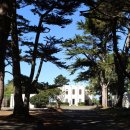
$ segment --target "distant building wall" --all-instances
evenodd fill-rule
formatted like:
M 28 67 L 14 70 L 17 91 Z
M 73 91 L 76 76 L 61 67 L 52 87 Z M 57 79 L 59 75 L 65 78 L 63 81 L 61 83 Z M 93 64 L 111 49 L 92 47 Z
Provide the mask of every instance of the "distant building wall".
M 9 107 L 10 103 L 9 101 L 10 101 L 9 97 L 5 96 L 4 97 L 2 103 L 2 107 Z
M 129 108 L 130 108 L 130 94 L 126 93 L 124 93 L 122 104 L 122 107 Z M 117 97 L 118 96 L 114 95 L 112 97 L 112 106 L 115 106 L 117 101 Z
M 83 102 L 85 102 L 85 87 L 84 86 L 76 85 L 65 85 L 62 87 L 59 88 L 63 91 L 61 92 L 65 92 L 63 94 L 62 102 L 68 102 L 69 104 L 69 106 L 74 105 L 78 106 L 78 103 Z
M 130 108 L 130 94 L 125 93 L 123 97 L 123 101 L 122 106 L 126 108 Z
M 92 103 L 90 98 L 85 91 L 85 87 L 81 85 L 65 85 L 62 87 L 58 87 L 62 90 L 62 94 L 57 97 L 61 100 L 61 101 L 65 103 L 69 103 L 69 106 L 76 105 L 74 106 L 78 106 L 79 103 L 85 103 L 85 100 L 89 100 L 89 104 L 91 105 Z M 14 108 L 14 94 L 11 94 L 10 101 L 10 108 Z M 30 102 L 30 108 L 34 108 L 34 104 L 33 106 Z M 30 97 L 34 96 L 36 94 L 30 94 Z M 57 102 L 55 101 L 51 99 L 50 99 L 51 101 L 49 102 Z M 23 99 L 23 101 L 25 96 L 24 94 L 22 95 Z
M 10 108 L 14 108 L 14 94 L 11 94 L 10 101 Z M 34 108 L 34 104 L 33 106 L 30 102 L 29 104 L 30 106 L 28 107 L 33 108 Z M 25 94 L 22 94 L 22 97 L 24 101 Z M 30 97 L 34 96 L 36 94 L 30 94 Z

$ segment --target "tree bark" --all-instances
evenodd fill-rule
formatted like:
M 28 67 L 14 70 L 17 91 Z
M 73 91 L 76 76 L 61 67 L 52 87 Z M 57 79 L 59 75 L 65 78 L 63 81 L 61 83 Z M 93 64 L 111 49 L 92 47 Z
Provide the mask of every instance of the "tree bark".
M 103 71 L 100 71 L 100 77 L 99 75 L 100 80 L 101 92 L 101 98 L 102 104 L 101 104 L 103 108 L 104 108 L 108 107 L 108 86 L 109 82 L 107 80 L 105 76 L 105 70 L 101 70 Z
M 12 53 L 13 69 L 13 82 L 15 90 L 14 93 L 14 108 L 13 115 L 16 116 L 23 115 L 21 116 L 26 116 L 26 111 L 25 111 L 23 102 L 22 98 L 22 94 L 21 79 L 20 63 L 20 59 L 19 52 L 20 54 L 18 43 L 18 39 L 17 26 L 16 11 L 16 0 L 13 0 L 13 4 L 12 19 L 12 42 L 13 40 L 12 45 Z
M 4 72 L 5 68 L 5 62 L 4 64 L 5 58 L 5 51 L 6 49 L 5 44 L 3 40 L 2 41 L 0 37 L 0 111 L 1 109 L 2 102 L 4 95 L 4 74 L 5 76 Z
M 42 27 L 43 19 L 46 15 L 47 15 L 53 10 L 54 6 L 52 6 L 51 8 L 50 6 L 50 10 L 49 8 L 45 13 L 41 15 L 39 20 L 38 27 L 39 28 L 36 33 L 36 38 L 35 39 L 33 53 L 31 67 L 30 78 L 29 76 L 30 80 L 29 82 L 31 83 L 29 83 L 31 87 L 33 81 L 35 70 L 36 64 L 36 60 L 37 52 L 38 44 L 41 32 L 40 28 Z M 25 89 L 28 89 L 24 92 L 26 92 L 25 95 L 24 105 L 27 111 L 28 110 L 29 112 L 29 105 L 30 91 L 30 87 L 28 86 L 29 87 Z
M 37 52 L 38 44 L 41 32 L 40 28 L 42 27 L 43 19 L 52 9 L 53 11 L 53 8 L 51 8 L 47 11 L 42 15 L 41 15 L 39 20 L 38 27 L 39 28 L 36 33 L 36 37 L 35 40 L 33 53 L 31 66 L 31 70 L 30 74 L 29 81 L 30 86 L 26 87 L 25 95 L 24 104 L 26 110 L 29 111 L 29 105 L 30 91 L 31 88 L 30 87 L 32 84 L 34 76 L 36 64 L 36 60 Z
M 103 108 L 107 108 L 108 106 L 108 97 L 107 86 L 108 85 L 104 84 L 100 87 L 102 87 L 102 106 Z
M 40 75 L 42 69 L 43 63 L 44 58 L 42 57 L 40 60 L 40 62 L 36 76 L 34 80 L 34 81 L 38 81 L 38 79 Z
M 123 60 L 122 61 L 121 56 L 118 51 L 118 44 L 116 32 L 117 20 L 117 19 L 116 17 L 113 21 L 113 26 L 112 30 L 113 38 L 113 45 L 114 59 L 115 69 L 118 79 L 117 94 L 117 98 L 116 107 L 122 107 L 122 103 L 124 91 L 124 83 L 125 77 L 124 72 L 125 68 L 124 68 L 125 66 Z
M 29 79 L 29 84 L 27 87 L 26 85 L 25 92 L 24 104 L 26 111 L 29 111 L 29 106 L 30 92 L 30 88 L 32 84 L 33 79 L 35 71 L 36 61 L 37 50 L 39 38 L 40 38 L 40 33 L 41 33 L 40 29 L 39 29 L 36 34 L 35 42 L 34 47 L 32 61 L 31 71 Z M 39 21 L 38 28 L 41 28 L 43 20 L 43 16 L 42 15 Z
M 4 93 L 4 73 L 0 72 L 0 109 L 1 111 L 2 104 Z
M 1 111 L 1 107 L 4 94 L 4 83 L 5 67 L 5 63 L 6 47 L 7 41 L 10 29 L 10 25 L 11 23 L 10 19 L 7 15 L 7 12 L 9 16 L 10 14 L 10 2 L 9 0 L 5 0 L 5 1 L 0 2 L 0 109 Z
M 118 75 L 118 83 L 117 92 L 117 96 L 116 107 L 122 107 L 123 96 L 124 92 L 124 76 L 123 76 L 119 74 Z

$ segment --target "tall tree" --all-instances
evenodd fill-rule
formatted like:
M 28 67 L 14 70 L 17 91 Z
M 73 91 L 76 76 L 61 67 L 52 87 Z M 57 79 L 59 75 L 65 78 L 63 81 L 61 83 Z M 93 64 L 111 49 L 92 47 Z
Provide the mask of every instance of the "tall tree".
M 65 85 L 69 83 L 69 79 L 68 79 L 62 75 L 58 75 L 54 80 L 54 84 L 60 86 L 61 86 Z
M 11 20 L 10 18 L 11 6 L 12 8 L 11 3 L 11 1 L 9 0 L 3 0 L 5 1 L 0 1 L 0 109 L 1 111 L 1 106 L 3 98 L 4 92 L 4 83 L 5 67 L 5 60 L 6 50 L 7 40 L 9 35 L 10 29 Z
M 119 45 L 119 38 L 117 32 L 119 31 L 123 33 L 124 34 L 127 29 L 127 27 L 129 23 L 129 10 L 128 6 L 130 5 L 128 0 L 124 1 L 113 0 L 107 1 L 109 0 L 103 1 L 102 0 L 94 1 L 94 0 L 90 2 L 89 0 L 88 0 L 84 3 L 90 6 L 89 7 L 90 10 L 83 12 L 82 12 L 85 17 L 90 18 L 94 18 L 106 22 L 104 23 L 109 23 L 110 26 L 106 28 L 106 29 L 110 28 L 109 29 L 111 35 L 113 47 L 113 54 L 115 67 L 115 71 L 117 75 L 118 79 L 117 100 L 117 106 L 120 107 L 122 106 L 122 102 L 124 90 L 124 83 L 126 75 L 128 59 L 126 55 L 128 54 L 129 47 L 127 47 L 127 54 L 122 50 L 121 52 L 118 45 Z M 120 5 L 118 4 L 119 2 L 120 4 Z
M 13 9 L 12 10 L 12 19 L 11 28 L 12 26 L 11 30 L 12 28 L 11 32 L 12 44 L 11 43 L 12 47 L 12 54 L 13 70 L 13 84 L 15 89 L 14 96 L 14 102 L 15 102 L 14 106 L 14 110 L 13 112 L 14 116 L 26 114 L 26 111 L 25 111 L 23 102 L 22 97 L 22 93 L 21 78 L 21 74 L 20 61 L 20 57 L 19 53 L 20 55 L 19 44 L 18 36 L 17 21 L 17 14 L 16 12 L 17 8 L 17 4 L 16 0 L 13 0 L 12 5 Z
M 18 1 L 23 4 L 28 5 L 32 4 L 34 6 L 30 6 L 34 8 L 31 9 L 33 13 L 38 15 L 39 17 L 39 22 L 37 26 L 31 26 L 23 25 L 23 24 L 18 27 L 17 25 L 16 18 L 16 1 L 13 1 L 14 5 L 13 6 L 13 18 L 12 27 L 14 27 L 12 33 L 13 44 L 12 45 L 13 61 L 13 65 L 14 85 L 16 89 L 15 94 L 16 95 L 18 94 L 17 98 L 15 95 L 15 104 L 14 114 L 24 114 L 24 112 L 27 116 L 29 113 L 29 99 L 30 91 L 29 93 L 30 88 L 38 79 L 41 69 L 42 62 L 46 59 L 42 58 L 46 56 L 44 54 L 46 54 L 50 53 L 49 51 L 45 51 L 48 53 L 43 52 L 45 53 L 42 54 L 41 59 L 41 63 L 39 66 L 38 72 L 36 78 L 34 74 L 35 73 L 36 61 L 37 58 L 39 54 L 39 50 L 38 49 L 40 45 L 39 44 L 40 34 L 46 32 L 44 31 L 48 28 L 46 27 L 45 26 L 46 24 L 51 25 L 58 25 L 63 27 L 63 26 L 68 24 L 71 23 L 71 20 L 67 18 L 64 17 L 66 16 L 74 14 L 73 13 L 80 4 L 78 1 L 69 1 L 63 0 L 55 1 L 57 0 L 51 1 L 53 0 L 45 1 L 33 1 L 27 0 L 29 1 Z M 25 92 L 25 96 L 24 109 L 23 107 L 23 103 L 21 99 L 21 88 L 20 69 L 20 59 L 19 52 L 20 54 L 18 43 L 18 28 L 22 30 L 22 31 L 26 29 L 26 30 L 35 32 L 36 34 L 35 41 L 31 43 L 33 47 L 31 53 L 31 70 L 29 78 L 28 87 L 28 88 Z M 57 59 L 50 59 L 56 63 L 57 65 L 61 62 L 57 62 Z M 44 51 L 48 49 L 44 47 L 43 51 Z M 50 58 L 55 58 L 53 57 L 47 57 Z M 52 54 L 55 52 L 52 52 L 51 53 Z M 20 110 L 23 109 L 23 111 Z M 18 102 L 19 100 L 19 104 Z
M 7 85 L 6 83 L 4 90 L 5 88 L 4 92 L 5 90 L 4 95 L 10 98 L 11 94 L 14 92 L 13 81 L 11 80 L 9 81 L 8 81 Z
M 106 44 L 106 42 L 104 42 L 105 44 L 106 45 L 102 46 L 101 45 L 103 41 L 101 40 L 93 37 L 87 34 L 88 35 L 81 36 L 77 36 L 72 40 L 67 41 L 64 45 L 66 48 L 67 46 L 67 53 L 69 56 L 68 60 L 69 59 L 71 58 L 75 61 L 74 62 L 71 66 L 70 64 L 70 69 L 72 72 L 72 74 L 76 72 L 76 71 L 80 71 L 76 81 L 84 81 L 89 80 L 92 78 L 96 78 L 99 85 L 97 86 L 101 86 L 102 94 L 102 98 L 103 102 L 102 106 L 105 107 L 107 107 L 107 91 L 108 85 L 110 81 L 111 69 L 111 65 L 109 55 L 108 47 Z M 86 28 L 83 29 L 86 30 Z
M 84 29 L 85 33 L 89 33 L 93 36 L 91 37 L 95 37 L 95 47 L 96 53 L 94 54 L 97 59 L 98 64 L 97 65 L 97 71 L 99 84 L 101 87 L 102 105 L 103 107 L 107 107 L 107 102 L 108 86 L 110 82 L 111 78 L 110 75 L 112 75 L 112 65 L 113 61 L 111 57 L 113 55 L 110 55 L 112 46 L 108 44 L 112 43 L 111 42 L 111 39 L 109 30 L 109 23 L 99 20 L 98 20 L 94 18 L 90 18 L 85 20 L 87 21 L 84 23 L 79 23 L 81 27 L 79 28 Z M 106 29 L 107 27 L 108 29 Z

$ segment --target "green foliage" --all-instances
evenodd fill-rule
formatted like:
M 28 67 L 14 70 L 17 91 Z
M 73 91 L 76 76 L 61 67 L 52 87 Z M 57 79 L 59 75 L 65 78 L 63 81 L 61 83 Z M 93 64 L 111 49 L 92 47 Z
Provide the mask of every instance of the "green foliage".
M 61 105 L 64 106 L 69 106 L 69 103 L 67 102 L 62 102 Z
M 38 92 L 40 93 L 30 98 L 30 103 L 31 103 L 37 107 L 41 107 L 46 106 L 49 102 L 51 100 L 60 101 L 60 99 L 58 99 L 58 97 L 61 93 L 62 94 L 60 89 L 58 88 L 54 88 L 56 89 L 49 89 L 42 91 Z
M 118 82 L 117 81 L 117 76 L 115 72 L 114 60 L 111 41 L 112 41 L 111 30 L 111 22 L 103 21 L 101 19 L 97 19 L 95 16 L 99 17 L 103 14 L 99 14 L 90 8 L 90 14 L 87 15 L 88 12 L 89 14 L 89 10 L 86 14 L 86 20 L 87 21 L 83 22 L 84 21 L 78 22 L 78 29 L 83 30 L 84 32 L 83 36 L 77 35 L 72 39 L 66 40 L 63 46 L 66 47 L 68 57 L 69 61 L 72 58 L 73 62 L 69 67 L 71 74 L 78 72 L 78 77 L 74 80 L 78 82 L 81 81 L 89 81 L 90 85 L 89 84 L 89 89 L 92 94 L 98 94 L 103 95 L 102 86 L 104 85 L 110 88 L 107 90 L 114 93 L 117 87 L 114 83 Z M 103 96 L 104 100 L 106 97 Z
M 46 90 L 46 92 L 50 99 L 51 98 L 55 100 L 57 100 L 57 96 L 61 94 L 62 92 L 62 90 L 58 88 L 53 88 L 55 89 L 50 89 Z
M 32 1 L 26 0 L 28 1 L 23 1 L 23 3 L 21 4 L 30 5 L 30 2 L 32 6 L 30 7 L 31 9 L 30 11 L 35 15 L 33 16 L 37 15 L 39 20 L 39 25 L 31 25 L 29 21 L 22 16 L 20 15 L 18 15 L 18 21 L 19 19 L 18 26 L 19 32 L 22 32 L 22 36 L 23 35 L 27 33 L 36 33 L 37 36 L 36 37 L 34 41 L 27 40 L 31 38 L 29 36 L 25 41 L 23 38 L 22 42 L 22 46 L 27 46 L 27 50 L 24 50 L 25 55 L 21 56 L 23 61 L 30 63 L 32 62 L 32 58 L 35 62 L 36 58 L 40 58 L 42 63 L 41 65 L 42 67 L 43 62 L 48 62 L 48 61 L 53 63 L 59 67 L 66 67 L 64 64 L 64 62 L 61 62 L 59 58 L 58 58 L 53 54 L 55 54 L 61 51 L 61 50 L 57 44 L 61 44 L 63 40 L 59 39 L 55 39 L 57 38 L 54 36 L 49 36 L 43 37 L 42 43 L 39 42 L 39 34 L 49 33 L 50 31 L 51 30 L 49 25 L 57 25 L 63 27 L 66 25 L 71 23 L 73 21 L 68 17 L 65 16 L 72 15 L 76 10 L 78 6 L 79 8 L 80 2 L 76 1 L 71 1 L 67 0 L 67 1 L 62 0 L 58 1 L 55 0 L 51 1 L 52 0 L 44 1 Z M 46 27 L 46 24 L 47 25 L 49 26 Z
M 30 103 L 31 103 L 37 107 L 42 107 L 47 105 L 49 101 L 48 96 L 45 92 L 40 92 L 40 93 L 30 98 Z
M 95 98 L 93 98 L 92 101 L 93 104 L 99 105 L 99 100 Z
M 8 97 L 12 96 L 10 95 L 14 93 L 14 89 L 13 82 L 11 79 L 11 82 L 10 80 L 6 86 L 5 87 L 5 91 L 4 89 L 5 93 L 4 91 L 4 96 Z
M 93 95 L 101 95 L 101 87 L 98 80 L 98 76 L 97 78 L 91 78 L 88 86 L 86 87 L 88 94 Z
M 111 71 L 112 68 L 110 66 L 112 65 L 113 61 L 110 57 L 109 54 L 109 46 L 107 46 L 107 42 L 104 43 L 104 45 L 102 45 L 103 40 L 98 38 L 98 41 L 96 41 L 96 37 L 93 37 L 89 35 L 84 35 L 82 36 L 76 35 L 76 37 L 65 42 L 63 46 L 67 48 L 67 55 L 69 56 L 68 59 L 72 59 L 73 58 L 75 60 L 73 64 L 70 65 L 70 69 L 73 75 L 77 70 L 82 70 L 82 72 L 80 72 L 77 79 L 76 79 L 77 81 L 86 80 L 90 79 L 90 78 L 99 76 L 99 74 L 102 70 L 108 75 L 110 75 Z M 86 28 L 83 29 L 86 30 Z
M 42 66 L 43 62 L 50 62 L 56 65 L 56 66 L 66 68 L 66 65 L 65 67 L 64 62 L 62 62 L 54 55 L 61 51 L 61 48 L 57 47 L 57 45 L 62 43 L 62 40 L 61 39 L 57 39 L 53 36 L 54 37 L 44 37 L 45 43 L 46 44 L 42 43 L 38 43 L 38 45 L 37 50 L 38 50 L 37 54 L 37 58 L 39 58 L 40 59 L 42 64 L 41 64 Z M 30 64 L 31 62 L 32 52 L 32 48 L 33 48 L 35 44 L 31 42 L 25 41 L 23 41 L 22 44 L 22 46 L 26 46 L 30 48 L 30 49 L 26 51 L 26 54 L 22 57 L 22 61 L 26 62 Z
M 86 104 L 83 102 L 78 103 L 79 106 L 84 106 Z
M 77 1 L 61 0 L 60 1 L 54 0 L 46 0 L 48 1 L 40 0 L 41 1 L 23 0 L 13 1 L 11 2 L 7 0 L 8 1 L 1 1 L 1 3 L 5 5 L 8 3 L 7 7 L 2 8 L 6 11 L 4 17 L 1 17 L 2 24 L 1 25 L 6 23 L 6 19 L 8 18 L 8 22 L 7 26 L 2 26 L 2 30 L 6 30 L 8 31 L 3 31 L 5 35 L 1 35 L 4 40 L 1 43 L 6 46 L 6 40 L 10 31 L 11 35 L 9 38 L 11 41 L 11 49 L 9 50 L 10 55 L 9 55 L 13 61 L 13 71 L 14 83 L 16 95 L 18 94 L 22 94 L 21 85 L 21 81 L 23 83 L 22 85 L 25 87 L 24 92 L 28 94 L 29 95 L 33 83 L 38 80 L 41 70 L 43 62 L 45 62 L 49 61 L 55 64 L 60 67 L 65 67 L 63 63 L 56 57 L 53 55 L 60 51 L 60 49 L 54 45 L 58 43 L 53 39 L 53 43 L 51 40 L 47 40 L 44 38 L 40 41 L 42 41 L 42 46 L 39 41 L 41 32 L 42 33 L 47 33 L 51 30 L 50 29 L 48 25 L 57 25 L 61 27 L 63 27 L 69 24 L 73 21 L 68 17 L 65 16 L 71 15 L 74 13 L 81 3 L 76 0 Z M 29 78 L 28 83 L 28 87 L 23 82 L 20 77 L 21 74 L 20 61 L 24 61 L 30 63 L 31 63 L 31 72 Z M 32 23 L 31 19 L 28 19 L 24 18 L 24 16 L 17 14 L 17 9 L 26 9 L 26 7 L 29 9 L 32 14 L 36 15 L 36 17 L 39 21 L 38 25 L 32 25 Z M 18 113 L 16 114 L 22 113 L 20 109 L 24 108 L 29 106 L 29 102 L 28 95 L 26 102 L 23 107 L 23 105 L 21 97 L 21 95 L 15 97 L 15 106 L 14 113 Z M 37 73 L 35 70 L 37 58 L 40 58 L 40 62 Z M 29 35 L 26 33 L 35 33 L 36 35 L 35 40 L 29 37 L 33 35 Z M 30 42 L 27 47 L 23 47 L 24 42 Z M 5 51 L 6 49 L 7 48 L 1 49 L 0 47 L 0 49 Z M 18 46 L 22 44 L 22 48 Z M 3 61 L 7 58 L 3 57 Z M 34 77 L 34 73 L 36 73 L 36 77 Z M 43 42 L 45 39 L 46 41 L 47 42 Z M 29 110 L 28 108 L 25 110 Z M 11 25 L 10 23 L 11 20 Z M 6 29 L 9 28 L 8 30 Z M 20 48 L 21 50 L 18 49 Z
M 70 79 L 68 79 L 62 75 L 58 75 L 54 80 L 55 85 L 62 86 L 68 84 L 69 80 Z
M 97 1 L 93 0 L 90 2 L 89 0 L 85 3 L 88 7 L 89 5 L 89 10 L 83 11 L 82 10 L 82 15 L 86 17 L 87 21 L 86 19 L 87 26 L 83 26 L 85 25 L 84 23 L 80 23 L 82 29 L 84 27 L 88 28 L 92 36 L 94 36 L 99 37 L 102 42 L 98 45 L 102 46 L 105 55 L 102 55 L 103 57 L 105 56 L 105 58 L 107 53 L 108 55 L 108 49 L 112 50 L 111 55 L 113 52 L 113 61 L 114 67 L 109 69 L 108 68 L 107 74 L 104 70 L 106 66 L 104 63 L 99 65 L 103 68 L 103 69 L 102 73 L 99 74 L 100 78 L 99 80 L 105 83 L 105 84 L 110 82 L 109 86 L 111 86 L 110 90 L 114 90 L 118 96 L 117 106 L 120 107 L 122 106 L 122 100 L 123 94 L 125 91 L 125 78 L 126 76 L 130 78 L 128 67 L 129 62 L 129 51 L 130 45 L 128 42 L 130 39 L 128 38 L 130 34 L 130 30 L 129 21 L 130 20 L 129 15 L 129 10 L 130 12 L 129 5 L 129 0 L 124 1 L 120 0 L 115 0 L 103 1 L 99 0 Z M 121 44 L 122 46 L 122 41 L 120 41 L 120 38 L 124 35 L 125 37 L 125 33 L 128 33 L 128 37 L 126 39 L 124 47 L 120 46 Z M 112 71 L 115 71 L 116 75 L 114 80 Z M 114 84 L 116 87 L 116 89 L 112 87 Z M 106 48 L 108 45 L 111 48 Z M 109 72 L 112 72 L 112 77 L 111 75 Z M 89 31 L 83 31 L 86 33 Z M 106 47 L 106 42 L 107 44 L 107 46 Z M 120 34 L 122 33 L 123 35 Z
M 71 15 L 72 15 L 80 5 L 80 2 L 76 1 L 71 1 L 67 0 L 67 1 L 62 0 L 58 1 L 55 0 L 51 1 L 52 0 L 44 1 L 31 1 L 29 0 L 25 1 L 23 0 L 23 3 L 20 3 L 20 8 L 22 5 L 26 5 L 30 6 L 30 10 L 29 10 L 32 14 L 33 17 L 37 16 L 38 21 L 38 25 L 32 25 L 30 21 L 23 16 L 18 14 L 17 20 L 18 22 L 18 31 L 21 38 L 21 41 L 19 45 L 21 45 L 21 61 L 27 62 L 27 63 L 31 64 L 31 69 L 30 76 L 29 76 L 25 79 L 26 76 L 23 77 L 25 82 L 22 82 L 22 85 L 25 85 L 25 92 L 30 92 L 32 89 L 34 85 L 38 80 L 39 76 L 41 72 L 42 68 L 44 62 L 50 62 L 56 65 L 56 66 L 66 68 L 65 63 L 61 61 L 60 60 L 55 54 L 56 54 L 61 51 L 59 44 L 63 43 L 61 38 L 59 39 L 55 37 L 57 36 L 43 36 L 45 33 L 49 33 L 52 27 L 48 25 L 58 25 L 59 27 L 63 27 L 71 23 L 72 21 L 69 17 L 65 17 Z M 40 64 L 39 62 L 38 67 L 37 72 L 35 68 L 36 66 L 36 60 L 40 58 Z M 33 33 L 37 36 L 34 38 L 30 37 L 30 35 L 25 35 L 28 33 Z M 23 37 L 24 35 L 26 38 L 25 40 Z M 34 73 L 36 73 L 36 75 L 34 78 Z M 40 36 L 42 36 L 43 37 L 41 39 Z M 28 86 L 26 84 L 27 82 Z M 30 5 L 31 2 L 31 7 Z

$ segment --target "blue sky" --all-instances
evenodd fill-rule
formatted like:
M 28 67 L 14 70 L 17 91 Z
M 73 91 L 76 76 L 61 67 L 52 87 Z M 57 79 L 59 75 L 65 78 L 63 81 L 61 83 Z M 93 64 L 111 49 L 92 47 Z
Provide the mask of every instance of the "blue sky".
M 82 31 L 77 30 L 77 22 L 81 20 L 85 20 L 83 19 L 85 18 L 79 15 L 79 11 L 78 11 L 72 16 L 70 16 L 73 20 L 72 24 L 68 25 L 64 28 L 63 28 L 56 26 L 49 26 L 51 27 L 51 31 L 46 35 L 49 36 L 57 36 L 55 37 L 59 38 L 63 37 L 65 39 L 72 38 L 76 35 L 74 34 L 82 34 Z M 42 71 L 39 78 L 39 82 L 49 82 L 51 85 L 53 82 L 55 77 L 61 74 L 67 77 L 71 81 L 70 84 L 74 84 L 73 79 L 77 76 L 75 75 L 70 75 L 70 74 L 67 70 L 59 68 L 51 63 L 47 62 L 48 63 L 43 63 Z M 18 10 L 19 13 L 23 15 L 28 19 L 31 19 L 32 22 L 30 23 L 38 25 L 37 24 L 38 22 L 38 18 L 35 16 L 36 17 L 32 17 L 32 14 L 27 10 L 30 8 L 27 8 L 23 10 Z M 21 70 L 22 74 L 27 75 L 31 74 L 30 73 L 30 66 L 26 63 L 21 63 Z M 64 58 L 66 57 L 64 53 L 66 52 L 59 52 L 61 53 L 57 54 L 58 58 L 62 59 L 62 61 L 66 60 Z M 5 76 L 5 83 L 7 83 L 7 81 L 12 79 L 12 76 L 8 73 L 6 73 Z M 11 67 L 7 67 L 6 70 L 11 72 Z M 84 10 L 84 8 L 80 8 L 79 10 Z M 32 34 L 31 34 L 32 37 L 36 35 Z M 67 61 L 65 62 L 69 62 L 71 61 Z M 42 40 L 42 36 L 41 39 L 39 40 Z

